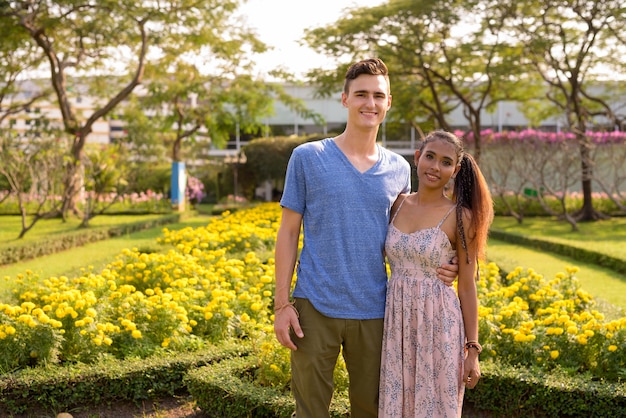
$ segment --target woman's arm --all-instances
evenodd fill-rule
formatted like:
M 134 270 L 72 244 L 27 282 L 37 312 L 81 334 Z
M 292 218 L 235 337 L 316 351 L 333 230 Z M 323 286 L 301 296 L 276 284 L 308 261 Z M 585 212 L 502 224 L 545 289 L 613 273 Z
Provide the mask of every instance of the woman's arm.
M 478 265 L 477 256 L 477 248 L 471 228 L 470 215 L 469 211 L 464 210 L 463 215 L 463 225 L 467 235 L 465 240 L 467 249 L 463 249 L 461 237 L 457 235 L 456 244 L 459 263 L 459 275 L 457 289 L 461 307 L 467 344 L 466 347 L 467 351 L 466 355 L 463 379 L 467 387 L 471 389 L 475 387 L 480 377 L 479 355 L 481 348 L 479 341 L 478 328 L 478 302 L 476 282 L 476 274 Z

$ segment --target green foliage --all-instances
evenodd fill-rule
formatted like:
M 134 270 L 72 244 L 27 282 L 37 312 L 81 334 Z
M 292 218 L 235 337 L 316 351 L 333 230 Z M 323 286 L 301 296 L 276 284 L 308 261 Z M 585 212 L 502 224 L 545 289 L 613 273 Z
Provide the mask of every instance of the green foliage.
M 171 163 L 160 163 L 136 161 L 129 166 L 128 183 L 128 190 L 135 193 L 144 192 L 150 190 L 159 193 L 166 193 L 170 190 L 171 174 Z
M 562 369 L 556 369 L 549 373 L 536 368 L 510 366 L 496 361 L 482 361 L 481 366 L 482 376 L 477 389 L 465 391 L 464 416 L 490 415 L 508 417 L 555 417 L 620 416 L 626 405 L 626 391 L 623 384 L 590 379 L 587 375 L 572 376 Z M 253 352 L 247 357 L 235 357 L 190 371 L 184 379 L 187 388 L 201 409 L 218 417 L 240 418 L 247 417 L 289 417 L 295 408 L 291 394 L 283 389 L 255 384 L 251 379 L 255 375 L 259 361 Z M 331 417 L 349 417 L 349 403 L 346 396 L 336 393 L 331 404 Z
M 524 217 L 547 216 L 546 210 L 533 195 L 537 193 L 537 189 L 527 188 L 525 194 L 498 196 L 493 196 L 494 204 L 494 210 L 498 215 L 505 216 L 510 216 L 509 206 L 516 209 L 518 209 L 518 213 Z M 601 213 L 608 215 L 620 215 L 621 212 L 615 203 L 606 196 L 598 194 L 593 197 L 594 208 Z M 582 196 L 577 194 L 572 194 L 565 199 L 566 208 L 567 213 L 575 213 L 582 205 Z M 559 213 L 564 211 L 559 202 L 555 197 L 546 196 L 543 200 L 550 209 L 552 213 Z M 509 201 L 509 205 L 504 202 L 505 199 Z M 523 217 L 521 221 L 523 224 Z
M 584 248 L 620 258 L 626 259 L 626 248 L 620 244 L 626 240 L 626 217 L 618 217 L 592 222 L 581 222 L 579 231 L 572 231 L 568 224 L 553 217 L 530 217 L 520 224 L 511 217 L 505 216 L 496 216 L 492 225 L 492 229 L 519 236 L 524 235 L 530 238 L 561 243 L 575 247 Z
M 511 243 L 540 250 L 563 255 L 579 261 L 605 267 L 614 271 L 620 274 L 626 274 L 626 259 L 609 255 L 596 251 L 557 242 L 553 242 L 542 239 L 508 233 L 492 229 L 490 232 L 490 237 Z
M 85 165 L 85 189 L 89 192 L 93 192 L 95 199 L 109 193 L 115 193 L 120 195 L 125 192 L 127 184 L 126 177 L 127 166 L 123 159 L 120 148 L 115 146 L 101 146 L 96 149 L 90 147 L 87 151 L 87 161 Z
M 185 378 L 185 384 L 199 407 L 204 411 L 209 411 L 216 416 L 232 418 L 239 417 L 256 417 L 261 418 L 290 417 L 296 406 L 290 394 L 279 388 L 260 386 L 252 380 L 258 360 L 253 356 L 243 358 L 232 358 L 207 367 L 199 368 L 189 372 Z M 336 418 L 349 416 L 348 399 L 337 393 L 333 398 L 330 409 L 330 416 Z
M 62 340 L 61 335 L 58 330 L 51 322 L 49 317 L 40 309 L 32 311 L 34 306 L 31 302 L 31 308 L 25 310 L 25 314 L 16 319 L 9 317 L 4 311 L 6 305 L 0 303 L 0 373 L 6 373 L 36 364 L 43 365 L 57 363 Z
M 590 379 L 587 375 L 572 376 L 563 369 L 556 369 L 548 373 L 540 369 L 506 365 L 498 362 L 481 361 L 482 376 L 477 388 L 465 391 L 465 402 L 471 404 L 477 410 L 488 411 L 496 416 L 516 418 L 535 416 L 556 418 L 563 417 L 622 416 L 626 406 L 626 391 L 623 384 Z
M 0 253 L 0 265 L 8 264 L 56 253 L 90 243 L 127 234 L 149 228 L 174 222 L 180 219 L 181 214 L 171 214 L 154 219 L 105 228 L 86 229 L 62 233 L 52 236 L 39 239 L 35 243 L 29 242 L 14 244 L 6 248 Z
M 312 140 L 312 137 L 295 137 L 274 137 L 254 139 L 247 144 L 244 149 L 247 158 L 246 169 L 250 171 L 259 184 L 265 180 L 282 180 L 286 173 L 288 161 L 294 148 L 303 143 Z
M 58 202 L 53 199 L 60 189 L 64 164 L 63 153 L 63 142 L 56 136 L 54 131 L 46 127 L 33 126 L 22 137 L 4 129 L 0 130 L 0 172 L 9 184 L 10 190 L 16 196 L 20 212 L 24 217 L 27 212 L 28 202 L 32 200 L 31 208 L 36 208 L 35 213 L 40 215 L 58 206 Z
M 142 400 L 174 395 L 184 389 L 183 376 L 191 369 L 207 365 L 225 358 L 242 355 L 247 352 L 246 344 L 240 341 L 224 341 L 218 346 L 209 346 L 193 353 L 171 352 L 164 351 L 143 360 L 129 359 L 122 361 L 104 357 L 96 364 L 77 364 L 73 365 L 27 369 L 18 372 L 2 374 L 0 378 L 0 410 L 12 414 L 19 414 L 33 411 L 34 405 L 42 411 L 75 410 L 85 409 L 102 404 L 111 404 L 120 400 L 130 401 L 139 404 Z

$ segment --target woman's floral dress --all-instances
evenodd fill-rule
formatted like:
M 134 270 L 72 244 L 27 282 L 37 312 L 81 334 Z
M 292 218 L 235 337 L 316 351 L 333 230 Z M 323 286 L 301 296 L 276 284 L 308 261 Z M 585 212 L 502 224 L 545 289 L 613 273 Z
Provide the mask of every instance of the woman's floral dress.
M 436 226 L 408 234 L 400 231 L 393 225 L 394 217 L 390 224 L 386 240 L 385 248 L 391 271 L 386 302 L 379 399 L 379 417 L 409 418 L 414 417 L 460 417 L 464 393 L 464 385 L 462 379 L 465 337 L 462 314 L 458 297 L 454 288 L 446 286 L 436 275 L 436 268 L 454 258 L 455 254 L 447 235 L 439 228 L 454 208 L 452 208 Z M 395 214 L 400 211 L 403 201 Z

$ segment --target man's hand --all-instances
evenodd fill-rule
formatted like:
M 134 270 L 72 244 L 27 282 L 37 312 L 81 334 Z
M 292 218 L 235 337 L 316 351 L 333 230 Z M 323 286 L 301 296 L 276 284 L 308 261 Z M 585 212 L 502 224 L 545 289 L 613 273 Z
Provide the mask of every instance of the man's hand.
M 275 334 L 280 344 L 292 350 L 297 350 L 297 347 L 290 337 L 290 329 L 293 329 L 296 335 L 300 338 L 304 337 L 298 318 L 298 314 L 296 308 L 290 304 L 279 309 L 275 312 L 274 327 Z
M 452 286 L 454 282 L 457 277 L 459 269 L 458 262 L 458 257 L 454 257 L 449 264 L 442 264 L 437 270 L 437 277 L 444 282 L 445 286 Z

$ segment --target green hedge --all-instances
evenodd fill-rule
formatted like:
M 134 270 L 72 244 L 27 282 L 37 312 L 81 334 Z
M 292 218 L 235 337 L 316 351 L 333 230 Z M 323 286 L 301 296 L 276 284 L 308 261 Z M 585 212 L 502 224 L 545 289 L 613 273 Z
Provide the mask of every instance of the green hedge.
M 253 377 L 258 359 L 251 356 L 244 358 L 230 358 L 215 364 L 190 371 L 185 378 L 186 387 L 200 409 L 214 417 L 243 418 L 290 418 L 295 409 L 295 402 L 290 394 L 271 387 L 263 387 L 253 383 Z M 347 396 L 335 396 L 332 401 L 330 409 L 330 416 L 336 418 L 350 417 Z
M 473 406 L 474 410 L 490 411 L 494 416 L 511 418 L 518 417 L 622 417 L 626 416 L 626 384 L 606 382 L 601 380 L 595 380 L 586 375 L 570 375 L 562 370 L 556 370 L 549 373 L 541 370 L 509 366 L 487 361 L 481 363 L 482 376 L 476 389 L 466 391 L 465 401 Z
M 121 236 L 135 232 L 181 221 L 182 214 L 176 213 L 154 219 L 131 223 L 107 228 L 87 229 L 77 230 L 61 234 L 55 235 L 49 238 L 43 238 L 35 242 L 28 242 L 3 249 L 0 253 L 0 265 L 9 264 L 39 257 L 52 254 L 91 243 L 115 237 Z
M 592 380 L 587 376 L 576 375 L 572 377 L 562 370 L 549 373 L 485 361 L 481 363 L 482 377 L 476 389 L 466 391 L 463 413 L 463 417 L 559 417 L 616 417 L 625 416 L 626 406 L 626 385 Z M 288 418 L 294 410 L 294 403 L 291 396 L 276 389 L 257 386 L 251 382 L 257 360 L 251 356 L 244 358 L 230 358 L 215 364 L 190 371 L 185 378 L 187 388 L 201 410 L 216 417 L 241 418 Z M 349 404 L 346 396 L 336 396 L 331 405 L 331 417 L 349 417 Z
M 578 261 L 594 264 L 610 269 L 621 274 L 626 274 L 626 260 L 621 259 L 601 253 L 581 248 L 534 238 L 527 237 L 492 229 L 489 234 L 491 238 L 527 247 L 545 251 L 570 257 Z
M 200 409 L 214 417 L 243 418 L 286 418 L 291 416 L 295 405 L 291 394 L 275 388 L 256 385 L 252 380 L 259 360 L 251 353 L 249 344 L 238 340 L 229 340 L 217 346 L 212 346 L 195 353 L 182 353 L 156 356 L 142 360 L 119 360 L 107 359 L 92 365 L 81 364 L 61 367 L 36 368 L 0 375 L 0 411 L 9 414 L 51 413 L 62 410 L 87 411 L 95 406 L 110 405 L 120 401 L 131 401 L 139 406 L 141 401 L 189 393 Z M 466 391 L 463 417 L 619 417 L 626 411 L 626 384 L 594 380 L 586 375 L 571 375 L 560 369 L 549 373 L 538 369 L 530 369 L 499 364 L 491 361 L 481 362 L 482 376 L 477 389 Z M 349 403 L 346 395 L 334 396 L 331 406 L 331 416 L 335 418 L 349 418 Z
M 36 413 L 66 410 L 87 410 L 91 407 L 102 405 L 110 405 L 118 401 L 130 401 L 140 405 L 142 400 L 171 396 L 181 392 L 186 392 L 183 381 L 184 376 L 190 369 L 208 365 L 229 357 L 246 355 L 248 348 L 240 342 L 229 341 L 217 347 L 212 346 L 196 353 L 180 353 L 156 356 L 141 360 L 122 360 L 108 359 L 93 365 L 79 364 L 70 366 L 26 369 L 15 373 L 8 373 L 0 376 L 0 410 L 10 414 Z M 35 405 L 38 411 L 32 411 Z

